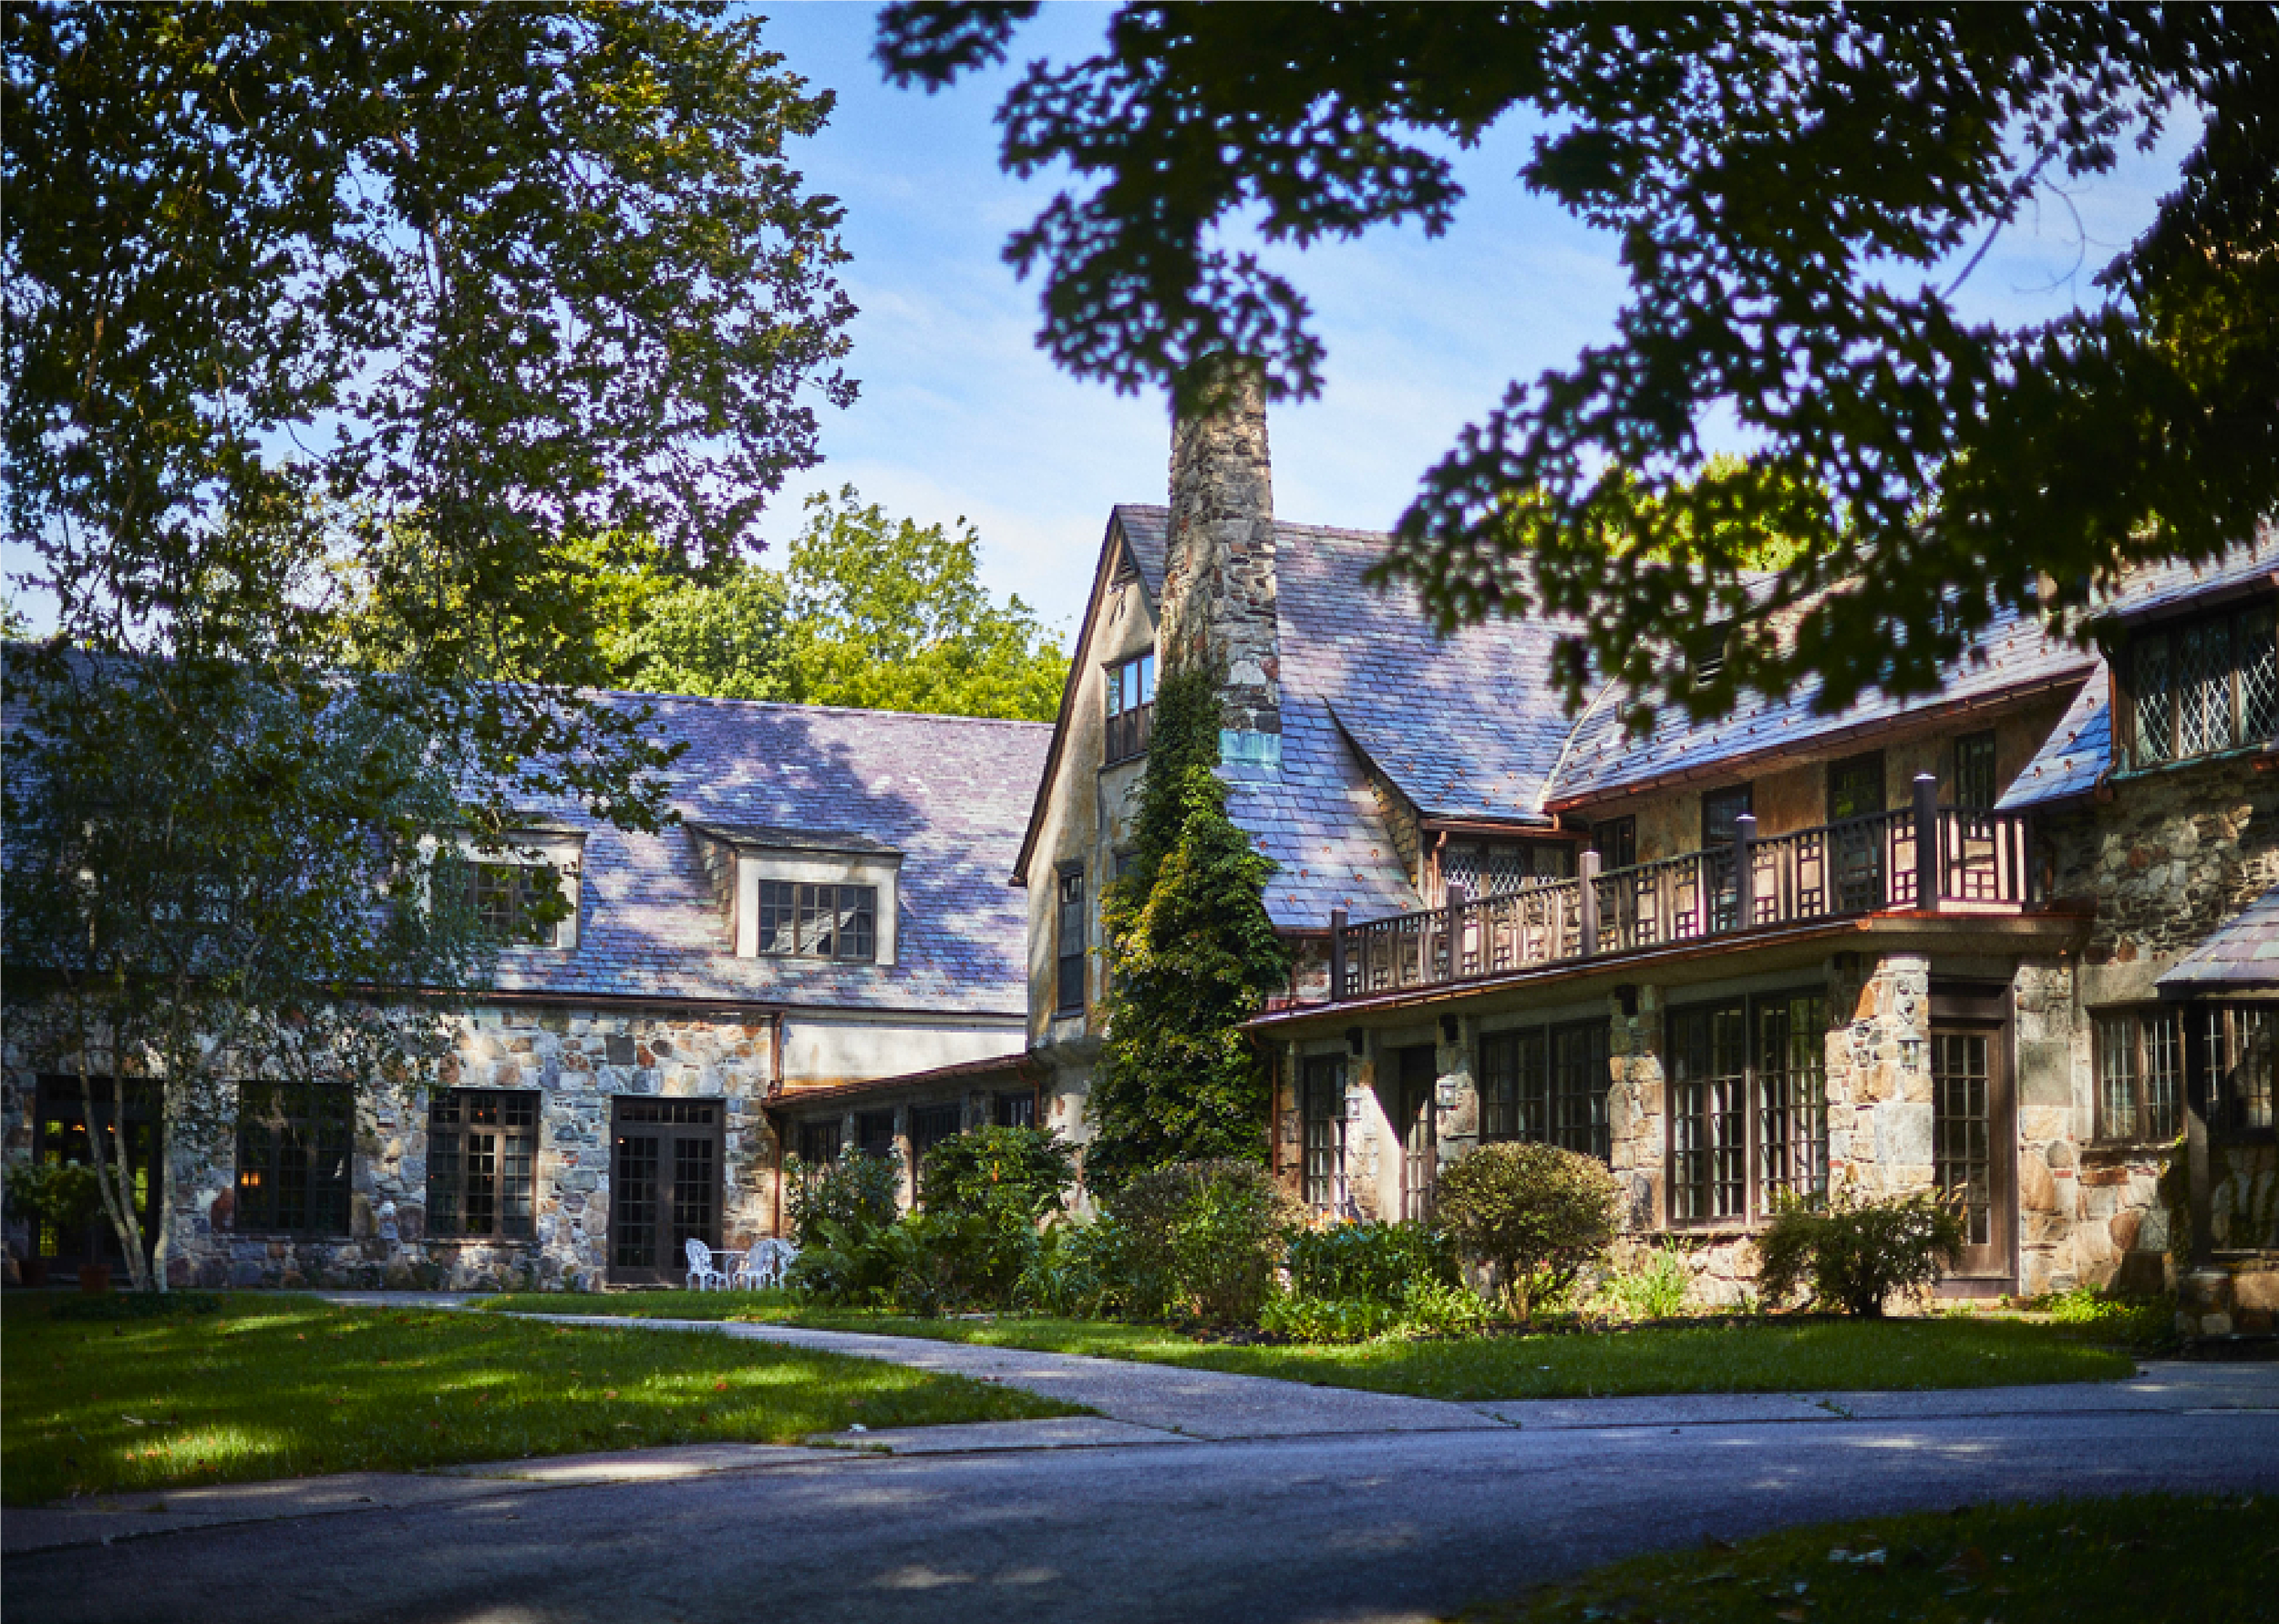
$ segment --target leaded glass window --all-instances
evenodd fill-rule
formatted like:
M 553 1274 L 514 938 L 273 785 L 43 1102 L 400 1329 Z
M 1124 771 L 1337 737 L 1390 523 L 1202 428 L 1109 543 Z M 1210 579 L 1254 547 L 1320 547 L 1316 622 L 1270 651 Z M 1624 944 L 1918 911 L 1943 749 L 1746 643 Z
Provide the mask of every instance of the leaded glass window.
M 2200 619 L 2175 628 L 2140 633 L 2133 639 L 2126 657 L 2126 702 L 2121 712 L 2131 734 L 2127 759 L 2131 767 L 2140 768 L 2270 743 L 2279 732 L 2279 625 L 2271 603 Z

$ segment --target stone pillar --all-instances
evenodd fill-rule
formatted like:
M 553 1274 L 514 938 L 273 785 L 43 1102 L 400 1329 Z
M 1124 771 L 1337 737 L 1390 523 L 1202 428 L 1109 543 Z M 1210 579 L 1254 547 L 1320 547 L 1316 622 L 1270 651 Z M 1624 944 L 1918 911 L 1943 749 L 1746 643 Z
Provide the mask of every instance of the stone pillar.
M 1662 988 L 1647 983 L 1610 993 L 1609 1101 L 1610 1165 L 1623 1188 L 1626 1204 L 1626 1225 L 1633 1230 L 1651 1230 L 1665 1219 L 1665 1085 Z
M 1204 364 L 1220 369 L 1214 410 L 1178 417 L 1173 426 L 1170 484 L 1170 524 L 1160 638 L 1165 676 L 1201 667 L 1219 673 L 1222 705 L 1222 759 L 1231 765 L 1279 767 L 1281 735 L 1275 550 L 1270 459 L 1263 385 L 1256 364 L 1222 360 Z
M 1919 954 L 1895 953 L 1882 956 L 1841 955 L 1830 974 L 1831 1031 L 1828 1056 L 1830 1121 L 1830 1179 L 1832 1189 L 1850 1186 L 1868 1197 L 1895 1196 L 1930 1187 L 1934 1182 L 1928 959 Z

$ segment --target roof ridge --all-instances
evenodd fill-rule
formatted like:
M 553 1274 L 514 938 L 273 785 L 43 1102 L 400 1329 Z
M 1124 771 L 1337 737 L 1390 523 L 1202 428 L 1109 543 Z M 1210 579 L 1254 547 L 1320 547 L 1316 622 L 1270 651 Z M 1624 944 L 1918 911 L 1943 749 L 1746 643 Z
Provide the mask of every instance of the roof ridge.
M 837 705 L 795 701 L 776 701 L 681 694 L 657 691 L 596 688 L 579 691 L 585 695 L 597 698 L 619 698 L 717 706 L 732 706 L 763 710 L 856 716 L 900 718 L 928 723 L 964 724 L 1050 729 L 1054 724 L 1028 719 L 973 716 L 955 714 L 896 710 L 885 708 Z

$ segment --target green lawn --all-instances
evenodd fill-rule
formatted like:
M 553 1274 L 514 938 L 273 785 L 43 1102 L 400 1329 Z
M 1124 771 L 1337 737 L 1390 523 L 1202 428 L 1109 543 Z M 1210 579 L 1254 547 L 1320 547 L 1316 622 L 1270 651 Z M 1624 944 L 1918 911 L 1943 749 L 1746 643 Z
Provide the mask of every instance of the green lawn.
M 1822 1620 L 1903 1620 L 1910 1624 L 2148 1624 L 2204 1620 L 2259 1624 L 2279 1620 L 2279 1500 L 2203 1496 L 2134 1496 L 2024 1506 L 1991 1506 L 1816 1526 L 1723 1546 L 1633 1558 L 1513 1601 L 1463 1612 L 1464 1624 L 1587 1624 L 1598 1620 L 1656 1620 L 1660 1624 L 1814 1624 Z
M 400 1470 L 469 1462 L 696 1442 L 788 1443 L 858 1423 L 876 1428 L 1069 1414 L 1071 1407 L 1007 1388 L 850 1358 L 702 1336 L 550 1327 L 495 1315 L 340 1308 L 283 1294 L 210 1299 L 217 1312 L 102 1321 L 52 1318 L 55 1308 L 82 1299 L 11 1293 L 0 1333 L 5 1372 L 5 1428 L 0 1442 L 0 1496 L 9 1505 L 40 1504 L 67 1496 L 371 1469 Z
M 500 1298 L 497 1310 L 693 1318 L 737 1318 L 1164 1363 L 1448 1400 L 1480 1401 L 1688 1393 L 1938 1389 L 2115 1379 L 2134 1373 L 2129 1355 L 2088 1340 L 2076 1328 L 1995 1318 L 1888 1321 L 1879 1323 L 1820 1320 L 1356 1345 L 1245 1347 L 1198 1341 L 1166 1328 L 1119 1323 L 1016 1318 L 930 1321 L 805 1309 L 776 1294 L 643 1293 Z

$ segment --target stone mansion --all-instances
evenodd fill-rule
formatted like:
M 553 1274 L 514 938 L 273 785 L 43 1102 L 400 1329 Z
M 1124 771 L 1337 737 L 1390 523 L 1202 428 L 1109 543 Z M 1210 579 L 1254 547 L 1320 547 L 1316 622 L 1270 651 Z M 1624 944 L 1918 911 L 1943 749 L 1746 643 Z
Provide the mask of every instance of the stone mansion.
M 1550 683 L 1553 625 L 1500 621 L 1437 638 L 1412 596 L 1364 581 L 1388 538 L 1276 519 L 1263 410 L 1254 401 L 1175 429 L 1169 507 L 1119 505 L 1109 517 L 1057 721 L 1047 725 L 662 697 L 645 700 L 686 749 L 667 786 L 680 825 L 649 836 L 569 817 L 521 836 L 562 876 L 571 918 L 507 954 L 498 985 L 461 1013 L 440 1085 L 412 1105 L 360 1101 L 320 1086 L 159 1170 L 151 1197 L 177 1204 L 180 1282 L 603 1285 L 675 1279 L 683 1239 L 739 1246 L 782 1227 L 785 1167 L 859 1147 L 914 1161 L 942 1137 L 986 1122 L 1050 1125 L 1080 1143 L 1101 1031 L 1100 892 L 1128 847 L 1158 667 L 1199 661 L 1223 673 L 1222 768 L 1235 820 L 1277 864 L 1266 905 L 1297 966 L 1291 986 L 1251 1027 L 1275 1081 L 1265 1146 L 1279 1178 L 1322 1218 L 1423 1217 L 1447 1161 L 1480 1142 L 1539 1138 L 1606 1159 L 1626 1190 L 1632 1229 L 1679 1246 L 1711 1301 L 1748 1289 L 1750 1236 L 1786 1194 L 1945 1189 L 1964 1209 L 1971 1244 L 1949 1291 L 1992 1294 L 2180 1279 L 2205 1330 L 2269 1325 L 2279 1264 L 2279 537 L 2267 526 L 2212 568 L 2143 570 L 2111 593 L 2101 653 L 2049 639 L 2030 617 L 1997 619 L 1935 694 L 1818 713 L 1806 694 L 1627 736 L 1614 691 L 1570 717 Z M 11 1053 L 0 1112 L 11 1156 L 83 1155 L 83 1106 Z

